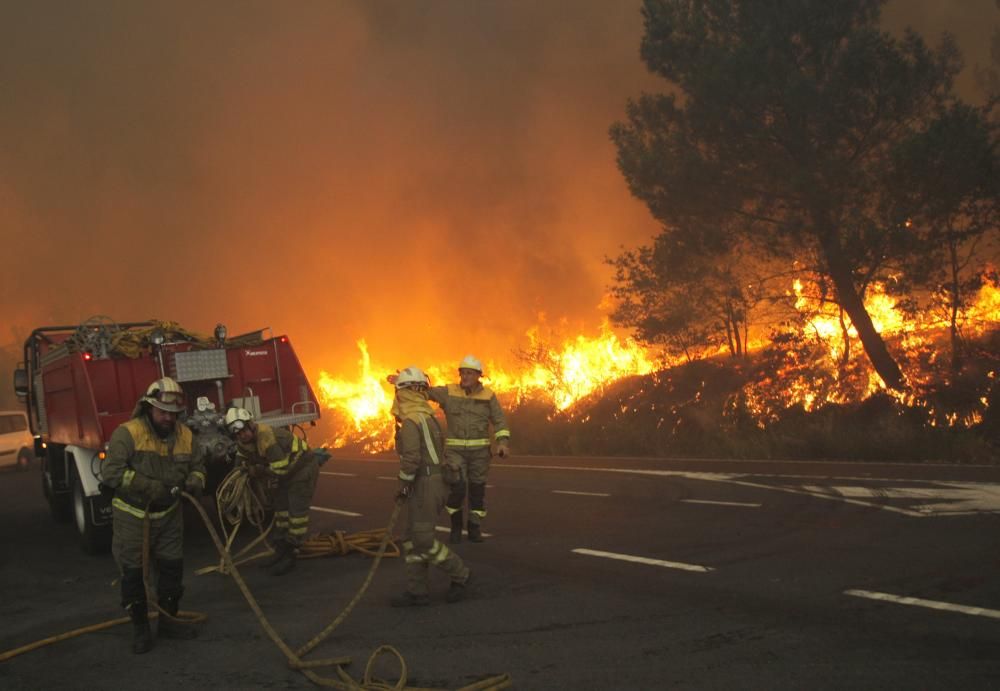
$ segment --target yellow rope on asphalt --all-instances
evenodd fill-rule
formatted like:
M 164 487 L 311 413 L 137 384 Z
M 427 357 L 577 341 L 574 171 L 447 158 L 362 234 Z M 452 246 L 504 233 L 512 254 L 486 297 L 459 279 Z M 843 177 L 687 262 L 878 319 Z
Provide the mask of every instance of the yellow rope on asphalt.
M 355 680 L 343 670 L 343 666 L 350 664 L 351 659 L 346 657 L 307 661 L 301 658 L 320 644 L 343 622 L 366 592 L 385 553 L 394 526 L 402 507 L 402 501 L 397 500 L 374 556 L 372 564 L 362 586 L 345 608 L 332 622 L 298 651 L 293 651 L 269 622 L 243 579 L 226 546 L 220 538 L 203 506 L 196 498 L 185 492 L 181 492 L 182 496 L 191 502 L 199 514 L 221 558 L 221 568 L 232 577 L 265 632 L 285 656 L 289 667 L 298 670 L 316 685 L 347 691 L 436 691 L 432 689 L 406 686 L 407 666 L 401 654 L 391 646 L 382 645 L 370 656 L 361 683 Z M 130 621 L 126 616 L 55 636 L 0 654 L 0 662 L 46 645 L 90 632 L 112 627 Z M 401 664 L 399 678 L 393 685 L 373 677 L 373 670 L 376 659 L 383 654 L 394 654 Z M 512 681 L 508 673 L 491 677 L 461 688 L 456 691 L 498 691 L 512 687 Z M 207 615 L 197 612 L 181 611 L 175 619 L 190 624 L 205 620 Z M 147 520 L 144 526 L 144 582 L 148 584 L 149 525 Z M 339 679 L 320 676 L 313 669 L 335 665 Z M 154 603 L 157 610 L 168 615 Z M 157 617 L 155 611 L 150 618 Z

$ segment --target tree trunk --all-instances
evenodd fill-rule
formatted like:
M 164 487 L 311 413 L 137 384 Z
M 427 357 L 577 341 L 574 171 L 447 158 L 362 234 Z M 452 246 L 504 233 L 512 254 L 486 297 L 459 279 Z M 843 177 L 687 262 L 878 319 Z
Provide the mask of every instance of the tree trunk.
M 951 278 L 950 297 L 950 317 L 949 322 L 951 349 L 951 368 L 953 373 L 959 372 L 963 363 L 963 348 L 957 326 L 957 321 L 963 297 L 960 293 L 961 289 L 960 274 L 961 269 L 957 251 L 957 241 L 953 234 L 949 232 L 948 238 Z
M 898 391 L 904 390 L 903 375 L 880 335 L 875 329 L 871 319 L 854 284 L 852 271 L 844 255 L 838 239 L 834 232 L 819 232 L 820 245 L 830 276 L 836 290 L 839 304 L 846 312 L 857 331 L 864 349 L 873 367 L 888 388 Z
M 742 356 L 745 352 L 745 348 L 741 338 L 738 319 L 733 315 L 733 329 L 736 352 L 736 356 Z

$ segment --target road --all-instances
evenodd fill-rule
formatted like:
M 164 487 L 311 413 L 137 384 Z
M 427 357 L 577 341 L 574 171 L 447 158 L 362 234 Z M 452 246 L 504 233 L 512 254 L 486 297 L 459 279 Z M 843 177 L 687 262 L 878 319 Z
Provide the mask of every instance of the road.
M 516 689 L 840 689 L 995 689 L 1000 681 L 1000 468 L 926 465 L 530 457 L 497 463 L 490 477 L 486 543 L 457 546 L 475 574 L 470 599 L 454 605 L 443 603 L 444 578 L 433 579 L 433 606 L 399 610 L 387 605 L 404 584 L 399 560 L 385 561 L 367 594 L 343 625 L 311 657 L 351 656 L 350 674 L 359 679 L 369 655 L 381 644 L 393 645 L 404 655 L 413 686 L 456 688 L 492 674 L 510 673 Z M 0 687 L 7 689 L 309 688 L 313 685 L 287 666 L 228 577 L 194 575 L 195 568 L 216 562 L 211 544 L 193 511 L 188 517 L 185 607 L 209 615 L 197 642 L 160 641 L 149 655 L 132 656 L 128 625 L 65 641 L 0 663 Z M 71 629 L 121 616 L 111 557 L 87 557 L 77 548 L 72 527 L 51 522 L 35 473 L 0 473 L 0 652 Z M 271 621 L 294 648 L 308 640 L 337 615 L 359 588 L 371 562 L 363 556 L 303 561 L 288 577 L 275 578 L 249 565 L 243 573 Z M 351 532 L 384 526 L 391 508 L 396 463 L 390 458 L 336 458 L 324 465 L 312 516 L 313 530 Z M 394 667 L 384 657 L 379 676 L 394 678 Z

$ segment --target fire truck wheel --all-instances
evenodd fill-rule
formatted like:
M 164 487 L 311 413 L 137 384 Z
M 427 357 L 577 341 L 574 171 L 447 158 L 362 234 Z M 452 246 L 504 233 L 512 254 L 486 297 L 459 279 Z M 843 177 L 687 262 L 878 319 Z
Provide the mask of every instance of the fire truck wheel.
M 17 470 L 23 472 L 28 471 L 34 459 L 32 452 L 26 448 L 21 448 L 17 457 Z
M 51 515 L 58 522 L 68 522 L 72 516 L 72 499 L 69 493 L 63 492 L 56 492 L 53 483 L 52 472 L 47 461 L 47 457 L 42 457 L 42 488 L 43 494 L 48 503 Z M 53 453 L 51 446 L 48 453 Z
M 75 466 L 71 467 L 72 497 L 73 514 L 83 550 L 89 554 L 99 554 L 105 552 L 110 548 L 111 540 L 111 525 L 98 525 L 94 523 L 94 517 L 97 512 L 95 500 L 99 498 L 87 497 Z

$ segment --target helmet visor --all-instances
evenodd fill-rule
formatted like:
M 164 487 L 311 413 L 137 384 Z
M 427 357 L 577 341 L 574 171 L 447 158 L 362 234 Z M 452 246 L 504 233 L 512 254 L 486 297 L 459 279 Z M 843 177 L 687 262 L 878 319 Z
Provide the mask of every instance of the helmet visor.
M 173 391 L 157 391 L 146 398 L 149 403 L 155 407 L 168 412 L 182 412 L 185 408 L 185 397 L 183 392 Z
M 246 427 L 246 421 L 237 419 L 227 424 L 227 428 L 232 435 L 242 430 Z

